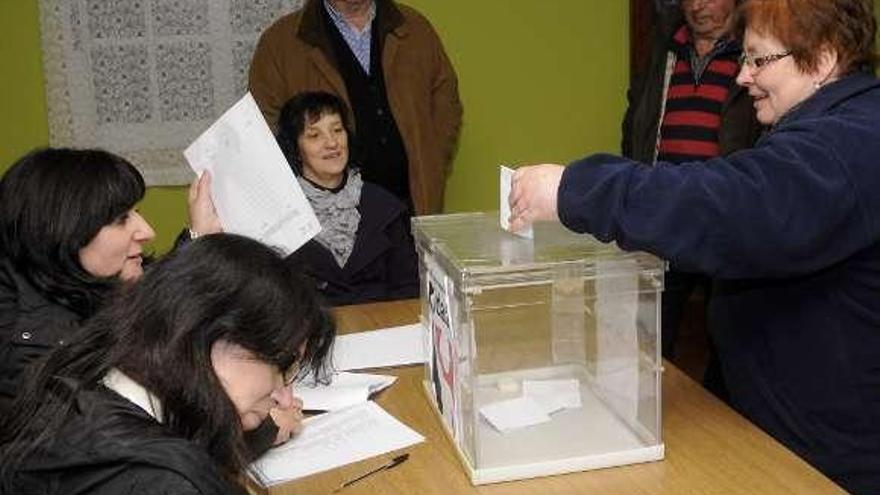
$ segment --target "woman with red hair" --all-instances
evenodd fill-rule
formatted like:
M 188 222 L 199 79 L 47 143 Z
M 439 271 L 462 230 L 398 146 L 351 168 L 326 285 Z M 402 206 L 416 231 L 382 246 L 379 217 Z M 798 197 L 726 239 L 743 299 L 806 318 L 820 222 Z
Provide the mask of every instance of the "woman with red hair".
M 510 198 L 514 230 L 532 221 L 558 219 L 570 229 L 617 243 L 625 249 L 650 251 L 683 269 L 709 274 L 715 281 L 709 321 L 732 406 L 853 494 L 880 494 L 880 189 L 880 83 L 874 73 L 876 20 L 871 0 L 745 0 L 739 10 L 744 32 L 744 54 L 737 82 L 749 90 L 759 120 L 770 128 L 753 148 L 703 162 L 647 165 L 610 155 L 594 155 L 564 167 L 546 164 L 517 170 Z

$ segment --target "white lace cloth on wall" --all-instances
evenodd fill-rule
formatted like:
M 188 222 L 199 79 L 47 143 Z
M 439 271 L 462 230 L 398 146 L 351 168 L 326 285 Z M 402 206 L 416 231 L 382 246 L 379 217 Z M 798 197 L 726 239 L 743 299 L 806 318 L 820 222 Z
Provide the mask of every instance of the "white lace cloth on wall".
M 303 0 L 40 0 L 43 55 L 51 146 L 101 147 L 126 157 L 142 171 L 148 185 L 175 185 L 188 183 L 193 177 L 183 158 L 182 150 L 246 92 L 250 60 L 260 33 L 278 17 L 299 8 Z

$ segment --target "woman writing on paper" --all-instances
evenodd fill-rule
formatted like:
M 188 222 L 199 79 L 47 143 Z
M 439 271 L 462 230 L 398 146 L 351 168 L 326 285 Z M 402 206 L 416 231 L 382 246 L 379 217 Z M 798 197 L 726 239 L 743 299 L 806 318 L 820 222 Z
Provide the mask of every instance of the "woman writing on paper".
M 230 234 L 214 234 L 185 245 L 150 266 L 140 282 L 122 287 L 107 305 L 63 346 L 56 348 L 26 388 L 13 413 L 0 420 L 0 493 L 138 494 L 213 494 L 246 493 L 242 486 L 251 456 L 243 435 L 266 420 L 272 407 L 289 407 L 293 399 L 288 383 L 299 374 L 322 372 L 333 337 L 333 326 L 307 283 L 272 250 L 255 241 Z

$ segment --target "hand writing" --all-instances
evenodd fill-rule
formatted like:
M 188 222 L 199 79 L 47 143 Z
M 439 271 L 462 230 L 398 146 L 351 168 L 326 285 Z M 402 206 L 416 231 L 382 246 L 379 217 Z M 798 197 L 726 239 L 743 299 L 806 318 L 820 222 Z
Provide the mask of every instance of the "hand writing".
M 274 445 L 279 445 L 284 443 L 297 434 L 302 430 L 303 413 L 302 411 L 303 403 L 301 399 L 293 397 L 291 406 L 286 408 L 276 407 L 270 410 L 270 414 L 279 429 Z

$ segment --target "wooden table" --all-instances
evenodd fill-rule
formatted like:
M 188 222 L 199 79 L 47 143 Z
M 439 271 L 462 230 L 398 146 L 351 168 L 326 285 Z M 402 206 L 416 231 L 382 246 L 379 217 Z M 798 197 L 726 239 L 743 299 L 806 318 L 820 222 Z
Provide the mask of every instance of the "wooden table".
M 344 495 L 371 494 L 483 494 L 498 495 L 615 494 L 673 494 L 678 495 L 741 494 L 745 495 L 810 494 L 846 494 L 835 484 L 714 397 L 667 361 L 663 378 L 663 437 L 666 447 L 666 457 L 663 461 L 476 487 L 472 486 L 422 389 L 423 367 L 417 366 L 382 371 L 399 377 L 398 382 L 379 396 L 376 401 L 394 416 L 425 436 L 426 442 L 409 448 L 410 458 L 400 466 L 371 476 L 340 491 Z M 340 334 L 412 323 L 418 320 L 418 301 L 396 301 L 339 308 L 336 312 Z M 341 483 L 387 461 L 391 456 L 382 456 L 271 488 L 270 495 L 330 494 Z

